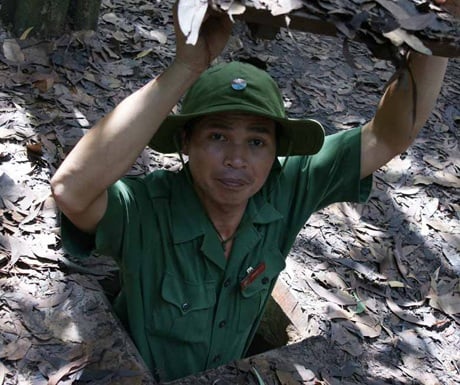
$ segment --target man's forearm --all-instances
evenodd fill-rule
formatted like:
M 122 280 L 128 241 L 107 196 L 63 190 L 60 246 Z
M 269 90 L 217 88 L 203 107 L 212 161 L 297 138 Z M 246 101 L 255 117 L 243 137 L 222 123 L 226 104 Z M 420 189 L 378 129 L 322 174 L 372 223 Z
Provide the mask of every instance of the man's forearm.
M 57 172 L 52 181 L 55 196 L 61 196 L 66 206 L 77 211 L 86 209 L 106 188 L 126 173 L 135 160 L 145 147 L 158 128 L 161 123 L 184 93 L 198 77 L 198 73 L 192 73 L 179 63 L 174 63 L 160 77 L 150 82 L 120 103 L 112 112 L 97 123 L 80 141 L 68 156 Z
M 405 68 L 405 73 L 396 80 L 389 86 L 381 100 L 372 123 L 375 135 L 397 153 L 403 152 L 412 143 L 419 131 L 425 123 L 435 105 L 442 83 L 447 65 L 447 58 L 422 55 L 411 51 L 408 64 L 410 72 Z M 414 89 L 417 93 L 414 99 Z

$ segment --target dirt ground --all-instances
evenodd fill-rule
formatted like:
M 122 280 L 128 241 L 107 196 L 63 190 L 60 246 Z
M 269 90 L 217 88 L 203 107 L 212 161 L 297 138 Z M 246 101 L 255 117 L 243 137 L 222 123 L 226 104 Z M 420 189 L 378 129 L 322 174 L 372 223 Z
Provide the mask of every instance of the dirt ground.
M 77 263 L 61 250 L 57 213 L 49 193 L 49 178 L 79 138 L 123 98 L 163 70 L 173 58 L 174 42 L 169 1 L 154 3 L 143 0 L 104 0 L 98 33 L 69 34 L 53 40 L 13 40 L 0 25 L 0 176 L 0 384 L 85 384 L 148 383 L 129 343 L 110 315 L 107 302 L 101 298 L 98 283 L 114 275 L 114 266 L 106 257 Z M 460 177 L 459 127 L 460 121 L 460 61 L 451 59 L 438 105 L 414 146 L 375 174 L 373 194 L 366 205 L 335 204 L 312 216 L 300 234 L 280 278 L 290 287 L 308 321 L 303 343 L 293 346 L 300 355 L 310 356 L 312 377 L 302 383 L 331 384 L 395 384 L 452 385 L 460 383 L 460 201 L 459 197 Z M 373 58 L 364 46 L 353 43 L 350 48 L 353 64 L 344 59 L 341 39 L 282 30 L 274 41 L 251 40 L 244 25 L 238 24 L 221 60 L 248 60 L 262 64 L 280 85 L 290 117 L 309 116 L 321 121 L 329 133 L 356 127 L 371 118 L 393 69 L 390 63 Z M 177 158 L 145 150 L 129 173 L 140 175 L 160 167 L 178 168 Z M 216 383 L 203 375 L 182 383 Z M 223 380 L 232 383 L 228 367 L 221 369 Z M 278 377 L 280 384 L 298 383 Z

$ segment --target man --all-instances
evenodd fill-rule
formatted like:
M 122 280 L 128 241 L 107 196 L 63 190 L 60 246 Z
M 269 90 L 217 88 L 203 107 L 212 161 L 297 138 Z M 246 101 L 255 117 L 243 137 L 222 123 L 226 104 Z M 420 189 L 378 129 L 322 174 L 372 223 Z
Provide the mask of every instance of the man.
M 286 118 L 281 97 L 274 81 L 265 73 L 247 64 L 235 63 L 213 67 L 203 72 L 224 47 L 231 31 L 231 24 L 226 16 L 214 15 L 207 18 L 196 46 L 187 46 L 176 24 L 176 59 L 164 73 L 127 98 L 108 115 L 94 126 L 69 155 L 52 179 L 54 197 L 63 213 L 63 242 L 71 253 L 84 254 L 93 248 L 113 256 L 120 265 L 123 286 L 114 306 L 147 364 L 163 380 L 169 380 L 220 365 L 243 356 L 253 337 L 268 297 L 296 236 L 312 212 L 336 201 L 365 201 L 370 189 L 372 172 L 406 149 L 426 120 L 439 92 L 447 63 L 445 59 L 411 54 L 409 64 L 417 86 L 417 115 L 414 123 L 411 78 L 406 75 L 404 82 L 394 82 L 386 92 L 373 119 L 363 127 L 325 138 L 321 125 L 313 120 L 294 120 Z M 169 152 L 179 151 L 188 156 L 188 162 L 180 173 L 157 171 L 144 178 L 121 178 L 147 144 L 158 151 Z M 191 85 L 179 116 L 166 116 Z M 279 163 L 276 156 L 284 156 L 288 159 Z

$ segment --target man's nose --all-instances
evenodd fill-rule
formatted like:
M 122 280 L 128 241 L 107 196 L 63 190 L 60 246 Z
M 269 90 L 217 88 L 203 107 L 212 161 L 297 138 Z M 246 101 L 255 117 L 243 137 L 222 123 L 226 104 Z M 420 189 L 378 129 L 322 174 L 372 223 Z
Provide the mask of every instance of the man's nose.
M 247 163 L 247 147 L 243 144 L 229 143 L 226 149 L 224 161 L 224 165 L 228 167 L 237 168 L 242 168 L 246 167 Z

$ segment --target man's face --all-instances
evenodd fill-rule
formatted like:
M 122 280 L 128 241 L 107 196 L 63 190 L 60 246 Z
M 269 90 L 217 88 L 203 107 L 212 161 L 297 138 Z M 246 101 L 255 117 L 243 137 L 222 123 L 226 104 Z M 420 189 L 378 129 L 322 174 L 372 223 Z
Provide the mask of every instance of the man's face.
M 185 139 L 183 151 L 189 158 L 189 165 L 195 188 L 202 202 L 207 210 L 222 210 L 242 208 L 246 207 L 248 199 L 256 193 L 265 182 L 274 162 L 276 154 L 276 145 L 275 122 L 267 118 L 237 113 L 220 113 L 207 116 L 196 122 L 190 134 Z

